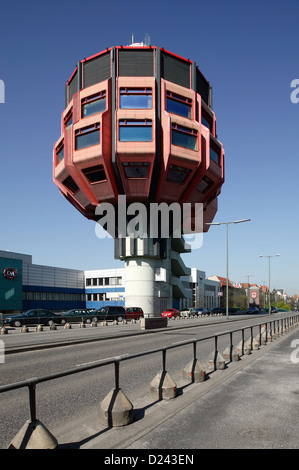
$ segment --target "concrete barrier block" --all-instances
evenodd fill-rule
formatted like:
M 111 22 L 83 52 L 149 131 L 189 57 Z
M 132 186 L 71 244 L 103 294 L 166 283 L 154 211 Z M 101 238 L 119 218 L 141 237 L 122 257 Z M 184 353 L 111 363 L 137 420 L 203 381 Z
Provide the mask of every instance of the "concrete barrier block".
M 266 345 L 267 343 L 267 335 L 266 331 L 263 331 L 261 335 L 261 345 Z
M 183 371 L 183 377 L 190 382 L 196 382 L 194 383 L 203 382 L 206 378 L 206 371 L 202 365 L 197 359 L 193 359 L 193 360 L 189 362 Z
M 6 327 L 3 327 L 0 329 L 0 333 L 1 335 L 8 334 L 8 331 Z
M 27 326 L 25 325 L 23 325 L 20 330 L 21 333 L 25 333 L 29 331 Z
M 86 326 L 84 322 L 80 322 L 79 324 L 79 328 L 85 328 Z
M 69 323 L 65 323 L 64 328 L 65 329 L 71 329 L 71 324 Z
M 50 326 L 50 330 L 52 331 L 53 330 L 57 330 L 57 328 L 56 324 L 52 323 Z
M 98 327 L 97 322 L 93 321 L 92 323 L 91 321 L 91 326 L 93 327 L 97 327 L 97 325 Z
M 216 352 L 216 356 L 215 358 L 215 353 L 212 353 L 209 358 L 208 363 L 209 367 L 213 370 L 224 370 L 226 366 L 225 364 L 225 360 L 221 354 L 217 351 Z
M 56 439 L 50 432 L 38 419 L 34 421 L 27 421 L 11 442 L 8 447 L 8 449 L 44 449 L 42 450 L 50 449 L 54 449 L 57 447 L 58 443 Z
M 258 350 L 260 345 L 260 343 L 259 338 L 253 338 L 252 343 L 252 349 L 254 350 Z
M 169 400 L 175 398 L 177 395 L 177 388 L 176 384 L 168 373 L 167 371 L 160 371 L 153 380 L 150 385 L 150 389 L 151 393 L 161 400 Z
M 251 339 L 247 340 L 244 344 L 244 355 L 250 355 L 251 353 L 252 348 L 251 347 Z
M 167 327 L 168 321 L 167 317 L 149 317 L 145 318 L 142 318 L 141 321 L 141 329 L 144 330 L 149 329 L 162 328 Z
M 34 330 L 38 331 L 36 332 L 43 331 L 43 325 L 39 324 L 35 327 L 37 328 Z
M 130 424 L 133 420 L 133 405 L 120 388 L 116 389 L 112 389 L 105 398 L 100 405 L 99 412 L 99 417 L 101 424 L 106 426 L 113 427 L 117 427 L 126 425 Z

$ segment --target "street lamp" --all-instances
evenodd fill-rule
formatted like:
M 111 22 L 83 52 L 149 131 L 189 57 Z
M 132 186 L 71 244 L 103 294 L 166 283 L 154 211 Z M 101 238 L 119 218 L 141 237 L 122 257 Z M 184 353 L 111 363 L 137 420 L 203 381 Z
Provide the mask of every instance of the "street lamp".
M 226 279 L 226 319 L 228 319 L 229 318 L 228 313 L 228 225 L 232 224 L 236 224 L 250 221 L 252 219 L 241 219 L 243 220 L 239 220 L 227 222 L 220 222 L 206 223 L 206 225 L 226 225 L 226 272 L 227 270 Z
M 270 259 L 273 257 L 277 257 L 281 255 L 279 254 L 275 254 L 277 255 L 259 255 L 259 257 L 263 257 L 268 258 L 268 262 L 269 276 L 269 314 L 271 314 L 271 307 L 270 290 Z
M 248 278 L 248 309 L 250 306 L 250 289 L 249 278 L 254 276 L 252 275 L 247 275 L 243 276 Z

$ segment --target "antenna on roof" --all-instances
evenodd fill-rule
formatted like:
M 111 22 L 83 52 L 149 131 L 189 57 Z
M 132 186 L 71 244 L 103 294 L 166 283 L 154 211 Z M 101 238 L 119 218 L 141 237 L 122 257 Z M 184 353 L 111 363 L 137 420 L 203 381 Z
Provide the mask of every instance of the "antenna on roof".
M 131 44 L 134 44 L 135 40 L 134 35 L 134 33 L 132 33 L 131 40 Z
M 149 33 L 146 33 L 145 36 L 144 42 L 146 46 L 149 46 L 150 44 L 150 37 Z

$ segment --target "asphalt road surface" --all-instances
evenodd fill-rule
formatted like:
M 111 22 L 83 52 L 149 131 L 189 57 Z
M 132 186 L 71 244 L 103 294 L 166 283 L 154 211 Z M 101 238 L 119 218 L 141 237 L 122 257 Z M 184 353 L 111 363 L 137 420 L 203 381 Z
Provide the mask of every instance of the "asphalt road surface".
M 173 325 L 180 323 L 173 322 L 169 328 L 149 334 L 138 334 L 131 336 L 122 336 L 127 325 L 117 326 L 113 333 L 114 338 L 98 341 L 67 345 L 53 348 L 22 352 L 6 355 L 4 364 L 0 364 L 1 373 L 0 377 L 1 385 L 20 381 L 33 377 L 38 377 L 92 363 L 99 363 L 104 359 L 131 354 L 171 345 L 178 345 L 182 342 L 205 337 L 223 331 L 240 328 L 244 324 L 262 322 L 262 318 L 253 318 L 243 321 L 235 321 L 206 325 L 198 319 L 183 321 L 177 329 Z M 90 427 L 96 427 L 98 419 L 98 409 L 101 402 L 114 386 L 114 368 L 110 365 L 43 383 L 37 385 L 37 417 L 57 437 L 63 438 L 70 429 L 74 439 L 83 439 L 88 436 Z M 143 404 L 156 400 L 150 396 L 150 383 L 162 367 L 162 353 L 155 353 L 143 357 L 122 361 L 120 365 L 120 387 L 141 414 Z M 0 426 L 1 448 L 6 448 L 11 440 L 29 417 L 28 390 L 22 389 L 1 394 L 0 410 L 1 416 Z M 193 357 L 193 348 L 191 344 L 170 349 L 166 355 L 166 369 L 176 383 L 179 389 L 188 386 L 182 375 L 183 370 Z M 214 347 L 214 339 L 202 341 L 197 348 L 197 357 L 205 367 Z M 220 352 L 225 350 L 229 343 L 229 335 L 219 338 L 218 348 Z M 241 339 L 240 333 L 233 333 L 233 345 L 237 344 Z M 78 333 L 74 328 L 71 333 L 73 339 L 78 339 L 78 334 L 87 335 L 86 331 Z M 21 337 L 23 342 L 30 344 L 32 340 L 26 335 Z M 72 428 L 74 422 L 81 423 L 76 437 L 76 430 Z M 30 334 L 31 335 L 50 334 L 45 332 Z M 258 329 L 254 328 L 254 335 L 258 335 Z M 51 335 L 60 334 L 55 330 Z M 137 331 L 141 327 L 135 324 Z M 250 328 L 245 333 L 249 336 Z M 102 333 L 97 329 L 96 335 Z

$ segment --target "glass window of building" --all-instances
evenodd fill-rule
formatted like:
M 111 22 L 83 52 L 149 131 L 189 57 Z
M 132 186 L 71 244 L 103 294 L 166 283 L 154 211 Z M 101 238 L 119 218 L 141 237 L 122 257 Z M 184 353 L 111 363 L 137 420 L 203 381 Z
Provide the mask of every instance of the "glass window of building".
M 128 178 L 146 178 L 148 177 L 149 169 L 149 163 L 147 162 L 124 162 L 123 165 L 125 176 Z
M 192 99 L 181 96 L 167 90 L 166 95 L 166 108 L 167 112 L 174 114 L 179 115 L 186 118 L 191 119 Z
M 208 118 L 208 117 L 203 111 L 202 109 L 201 119 L 201 123 L 211 131 L 212 129 L 212 122 L 210 118 Z
M 105 172 L 103 165 L 95 165 L 97 166 L 90 167 L 82 170 L 83 174 L 84 174 L 90 183 L 96 183 L 107 180 Z
M 79 189 L 79 188 L 71 176 L 68 176 L 62 183 L 72 194 L 76 193 Z
M 209 178 L 205 176 L 203 178 L 197 187 L 197 190 L 203 193 L 209 189 L 213 184 L 213 181 Z
M 119 97 L 120 105 L 120 109 L 152 109 L 152 88 L 120 88 L 120 99 Z
M 147 119 L 141 120 L 134 120 L 124 119 L 119 121 L 119 141 L 124 142 L 148 142 L 152 141 L 152 121 Z
M 66 128 L 73 124 L 73 115 L 72 108 L 65 117 L 64 120 L 64 124 L 65 128 Z
M 191 171 L 190 169 L 179 166 L 174 165 L 170 165 L 169 168 L 167 176 L 167 180 L 170 181 L 180 183 L 184 183 Z
M 220 152 L 215 149 L 216 148 L 210 147 L 210 159 L 214 161 L 215 163 L 219 165 L 220 163 Z
M 58 165 L 64 158 L 64 141 L 62 141 L 56 148 L 56 165 Z
M 99 144 L 100 142 L 100 125 L 99 123 L 95 123 L 95 124 L 84 128 L 78 129 L 75 132 L 75 149 L 78 150 L 82 149 Z
M 102 92 L 96 94 L 92 96 L 84 98 L 81 100 L 82 112 L 82 118 L 85 118 L 102 112 L 106 110 L 106 91 L 102 91 Z
M 172 124 L 172 144 L 178 146 L 192 150 L 197 151 L 198 147 L 198 134 L 197 130 L 178 125 L 179 124 L 173 123 Z

